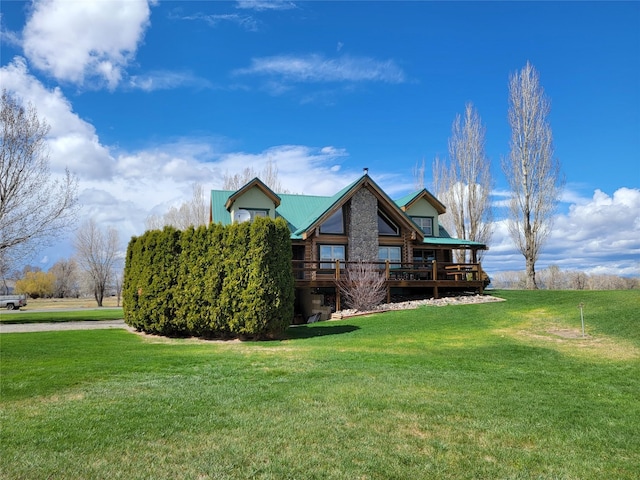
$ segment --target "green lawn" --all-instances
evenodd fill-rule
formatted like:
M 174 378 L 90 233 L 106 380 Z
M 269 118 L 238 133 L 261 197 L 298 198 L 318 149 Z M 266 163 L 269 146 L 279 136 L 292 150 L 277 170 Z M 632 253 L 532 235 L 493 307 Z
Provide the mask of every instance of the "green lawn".
M 123 315 L 122 308 L 88 309 L 84 308 L 73 311 L 41 311 L 37 312 L 29 311 L 21 311 L 13 313 L 0 312 L 0 324 L 24 324 L 29 323 L 52 322 L 82 321 L 89 320 L 93 321 L 122 319 Z
M 506 302 L 463 306 L 431 307 L 290 328 L 287 340 L 257 343 L 219 342 L 144 337 L 121 330 L 0 334 L 1 388 L 0 478 L 209 479 L 497 479 L 637 479 L 640 462 L 640 292 L 502 292 Z M 587 338 L 581 338 L 579 303 L 583 301 Z

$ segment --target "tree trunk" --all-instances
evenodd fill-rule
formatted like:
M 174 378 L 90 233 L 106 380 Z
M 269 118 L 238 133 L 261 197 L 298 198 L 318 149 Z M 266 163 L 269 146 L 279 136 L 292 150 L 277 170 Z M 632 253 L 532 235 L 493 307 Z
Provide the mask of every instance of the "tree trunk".
M 538 288 L 536 281 L 535 268 L 535 262 L 530 257 L 526 257 L 526 290 L 537 290 Z
M 103 306 L 103 292 L 98 289 L 97 288 L 94 292 L 94 297 L 97 303 L 98 308 Z

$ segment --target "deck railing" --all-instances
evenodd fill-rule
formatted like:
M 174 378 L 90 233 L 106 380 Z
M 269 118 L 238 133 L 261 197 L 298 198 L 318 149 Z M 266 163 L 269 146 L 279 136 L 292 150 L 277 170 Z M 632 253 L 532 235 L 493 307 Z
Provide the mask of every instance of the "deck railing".
M 350 266 L 362 263 L 372 266 L 384 274 L 386 280 L 393 282 L 449 281 L 463 283 L 471 281 L 483 281 L 485 276 L 480 263 L 450 263 L 431 261 L 433 262 L 393 262 L 389 261 L 379 262 L 353 262 L 340 260 L 330 261 L 317 261 L 293 260 L 294 279 L 303 281 L 324 280 L 339 280 L 349 270 Z

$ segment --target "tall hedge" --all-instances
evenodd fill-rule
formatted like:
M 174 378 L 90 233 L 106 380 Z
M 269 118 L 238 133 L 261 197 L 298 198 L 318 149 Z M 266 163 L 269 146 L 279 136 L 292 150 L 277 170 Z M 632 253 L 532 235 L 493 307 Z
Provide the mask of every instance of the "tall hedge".
M 248 276 L 244 299 L 244 308 L 247 313 L 244 327 L 246 331 L 256 331 L 260 332 L 281 331 L 288 326 L 289 322 L 293 316 L 294 294 L 294 283 L 292 267 L 292 252 L 288 228 L 278 228 L 277 224 L 262 218 L 257 218 L 251 226 L 251 232 L 248 251 Z
M 288 227 L 282 219 L 275 220 L 259 218 L 251 224 L 245 223 L 224 227 L 218 224 L 180 232 L 172 228 L 147 232 L 142 236 L 132 238 L 127 249 L 123 294 L 124 314 L 127 323 L 138 330 L 161 335 L 186 335 L 208 337 L 236 337 L 263 338 L 277 335 L 288 326 L 293 316 L 294 286 L 291 263 L 291 246 Z

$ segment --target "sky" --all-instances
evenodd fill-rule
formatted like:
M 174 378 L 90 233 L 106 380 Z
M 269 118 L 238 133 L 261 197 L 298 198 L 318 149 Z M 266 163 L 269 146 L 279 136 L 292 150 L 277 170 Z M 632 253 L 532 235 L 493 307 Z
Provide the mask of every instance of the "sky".
M 195 182 L 207 189 L 221 189 L 224 177 L 250 167 L 260 172 L 269 161 L 276 164 L 283 187 L 293 193 L 331 195 L 359 177 L 364 169 L 394 199 L 415 190 L 413 168 L 425 161 L 427 188 L 431 183 L 431 165 L 436 156 L 447 157 L 452 121 L 472 101 L 486 129 L 485 144 L 495 182 L 493 236 L 482 264 L 489 273 L 524 269 L 524 259 L 507 233 L 504 208 L 509 192 L 500 161 L 509 155 L 508 78 L 530 62 L 539 73 L 541 85 L 551 102 L 550 124 L 566 183 L 551 233 L 537 263 L 538 271 L 554 264 L 564 270 L 581 270 L 590 274 L 640 275 L 640 2 L 314 2 L 243 0 L 237 2 L 112 0 L 40 0 L 25 2 L 3 0 L 0 9 L 0 87 L 33 105 L 52 127 L 48 138 L 52 175 L 60 175 L 67 167 L 79 177 L 80 224 L 91 217 L 103 228 L 117 228 L 124 248 L 131 237 L 143 233 L 146 218 L 189 200 Z M 66 236 L 28 261 L 46 270 L 59 259 L 71 257 L 74 225 Z

